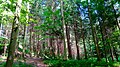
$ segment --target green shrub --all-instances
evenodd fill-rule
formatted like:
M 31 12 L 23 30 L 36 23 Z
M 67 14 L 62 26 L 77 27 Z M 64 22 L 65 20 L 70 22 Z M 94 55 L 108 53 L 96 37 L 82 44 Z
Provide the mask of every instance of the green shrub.
M 98 63 L 97 59 L 93 58 L 90 58 L 86 60 L 65 60 L 67 61 L 63 60 L 45 60 L 44 63 L 49 65 L 51 67 L 115 67 L 118 66 L 116 67 L 120 66 L 120 62 L 108 62 L 108 63 L 103 60 L 104 61 L 99 61 Z

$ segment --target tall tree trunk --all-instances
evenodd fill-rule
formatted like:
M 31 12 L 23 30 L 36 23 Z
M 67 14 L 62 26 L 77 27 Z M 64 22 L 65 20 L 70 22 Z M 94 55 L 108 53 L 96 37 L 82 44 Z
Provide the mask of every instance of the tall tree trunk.
M 1 22 L 0 23 L 0 36 L 2 36 L 2 28 L 3 26 Z
M 25 60 L 25 51 L 27 46 L 26 45 L 26 40 L 27 32 L 27 28 L 26 24 L 28 23 L 29 17 L 27 13 L 26 18 L 26 23 L 25 21 L 24 26 L 23 39 L 23 57 Z M 27 2 L 27 12 L 29 12 L 29 2 Z
M 5 46 L 4 46 L 4 56 L 6 55 L 6 49 L 7 49 L 7 46 L 6 43 L 7 43 L 7 40 L 6 39 L 4 40 L 4 44 Z M 7 29 L 5 31 L 6 38 L 9 38 L 7 37 L 8 31 Z M 6 27 L 7 28 L 7 27 Z
M 26 33 L 27 29 L 26 25 L 24 25 L 24 29 L 23 38 L 23 55 L 22 56 L 24 59 L 25 62 L 25 54 L 26 42 L 26 37 L 27 31 Z
M 99 23 L 100 29 L 100 30 L 102 37 L 102 42 L 104 47 L 103 47 L 105 55 L 106 63 L 107 61 L 107 55 L 106 44 L 105 40 L 106 40 L 104 33 L 105 35 L 105 29 L 103 24 L 104 22 L 103 23 L 99 21 L 101 20 L 98 18 L 100 25 Z
M 108 50 L 110 50 L 110 54 L 113 62 L 114 60 L 114 53 L 113 48 L 110 41 L 107 42 L 110 49 Z M 110 39 L 108 34 L 107 39 Z M 107 33 L 107 32 L 106 31 L 106 33 Z
M 87 53 L 85 41 L 85 35 L 84 37 L 85 32 L 84 34 L 84 29 L 82 29 L 82 35 L 83 43 L 84 47 L 85 59 L 87 59 Z
M 67 49 L 67 43 L 68 45 L 67 40 L 66 29 L 64 17 L 64 12 L 63 5 L 64 7 L 63 0 L 61 0 L 61 11 L 62 21 L 61 19 L 63 27 L 64 39 L 64 59 L 67 60 L 68 59 L 67 52 L 68 54 Z
M 29 37 L 30 51 L 31 53 L 30 53 L 30 57 L 32 57 L 32 52 L 34 52 L 32 51 L 34 49 L 32 48 L 32 28 L 30 27 L 30 38 Z M 30 25 L 31 26 L 31 25 Z
M 15 52 L 15 48 L 17 40 L 17 38 L 19 27 L 19 23 L 20 11 L 22 0 L 18 0 L 16 7 L 16 13 L 13 21 L 12 28 L 11 37 L 9 46 L 8 50 L 8 52 L 9 50 L 8 55 L 6 63 L 6 66 L 4 67 L 12 67 L 14 59 Z
M 78 36 L 77 30 L 78 26 L 77 28 L 77 22 L 75 20 L 74 25 L 74 31 L 75 39 L 75 43 L 77 51 L 77 59 L 79 60 L 80 59 L 79 48 L 78 43 L 78 39 L 77 34 Z
M 69 27 L 66 23 L 66 30 L 67 40 L 68 52 L 68 58 L 71 59 L 72 58 L 72 54 L 70 42 L 70 32 Z
M 59 37 L 57 37 L 57 55 L 59 60 L 60 54 L 60 46 L 59 41 Z
M 7 40 L 5 38 L 4 45 L 5 45 L 4 48 L 4 57 L 6 55 L 6 51 L 7 47 L 6 42 Z
M 50 38 L 50 46 L 51 56 L 55 57 L 54 51 L 54 47 L 53 43 L 54 39 L 52 38 Z
M 91 44 L 90 37 L 88 36 L 88 42 L 90 47 L 90 51 L 89 54 L 91 55 L 89 57 L 92 57 L 94 54 L 93 55 L 92 44 Z M 90 35 L 90 34 L 89 34 Z
M 99 46 L 97 41 L 97 37 L 95 32 L 96 32 L 94 27 L 93 24 L 92 17 L 91 17 L 90 4 L 88 0 L 87 0 L 88 6 L 88 14 L 90 22 L 90 24 L 92 32 L 93 39 L 95 46 L 97 54 L 97 58 L 99 62 L 101 59 L 100 55 Z
M 112 46 L 111 45 L 110 43 L 109 47 L 110 45 L 110 51 L 112 60 L 113 62 L 115 57 L 114 56 L 114 51 Z

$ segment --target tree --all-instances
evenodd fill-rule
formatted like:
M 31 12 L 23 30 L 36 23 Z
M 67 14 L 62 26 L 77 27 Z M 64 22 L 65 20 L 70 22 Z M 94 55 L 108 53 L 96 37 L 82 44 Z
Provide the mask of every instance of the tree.
M 93 39 L 96 49 L 98 60 L 99 62 L 101 60 L 100 55 L 99 47 L 97 38 L 96 33 L 96 31 L 93 25 L 93 21 L 92 20 L 90 7 L 90 2 L 87 0 L 88 4 L 87 2 L 88 6 L 88 12 L 90 23 L 91 28 L 92 32 Z
M 64 11 L 63 7 L 64 5 L 62 0 L 61 0 L 60 4 L 61 2 L 61 12 L 62 20 L 61 21 L 63 25 L 64 38 L 64 58 L 65 60 L 68 59 L 67 56 L 67 44 L 68 44 L 67 40 L 67 36 L 66 31 L 67 33 L 66 28 L 64 17 Z
M 11 37 L 9 46 L 8 50 L 9 48 L 8 52 L 9 50 L 7 59 L 6 63 L 6 67 L 12 67 L 14 59 L 15 53 L 15 47 L 17 42 L 17 38 L 19 27 L 19 22 L 20 12 L 22 0 L 18 0 L 18 2 L 16 4 L 16 11 L 13 22 L 12 27 Z

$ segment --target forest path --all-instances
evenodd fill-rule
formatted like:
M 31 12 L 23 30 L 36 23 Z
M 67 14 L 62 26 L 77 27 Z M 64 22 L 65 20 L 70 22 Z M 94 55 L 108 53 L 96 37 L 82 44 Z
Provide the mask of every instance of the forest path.
M 26 61 L 26 63 L 31 64 L 33 64 L 37 67 L 47 67 L 49 66 L 43 63 L 43 59 L 39 58 L 28 58 Z

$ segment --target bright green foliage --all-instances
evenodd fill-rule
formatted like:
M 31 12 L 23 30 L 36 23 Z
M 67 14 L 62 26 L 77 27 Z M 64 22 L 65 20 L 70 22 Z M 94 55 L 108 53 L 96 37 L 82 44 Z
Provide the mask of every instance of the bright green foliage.
M 87 60 L 66 60 L 68 61 L 64 60 L 45 60 L 44 62 L 45 64 L 49 64 L 50 66 L 51 67 L 115 67 L 120 65 L 120 62 L 108 62 L 108 63 L 104 61 L 106 60 L 104 60 L 97 62 L 97 59 L 95 58 L 90 58 Z
M 55 59 L 53 60 L 47 60 L 44 62 L 48 64 L 52 67 L 103 67 L 103 66 L 107 67 L 120 66 L 120 62 L 110 62 L 112 61 L 112 57 L 114 57 L 114 61 L 118 61 L 117 58 L 120 57 L 120 30 L 118 29 L 118 25 L 117 21 L 119 20 L 120 14 L 120 2 L 117 0 L 63 0 L 64 3 L 63 8 L 64 18 L 61 15 L 61 13 L 60 0 L 23 0 L 22 2 L 20 15 L 19 19 L 20 23 L 19 27 L 19 33 L 16 47 L 18 51 L 22 54 L 30 54 L 34 55 L 36 57 L 41 57 L 45 59 Z M 0 0 L 0 23 L 2 30 L 9 31 L 6 33 L 11 33 L 11 30 L 10 32 L 11 26 L 12 21 L 13 23 L 15 13 L 16 5 L 17 0 Z M 64 46 L 63 48 L 64 33 L 62 21 L 64 19 L 66 28 L 69 28 L 64 32 L 67 32 L 69 36 L 65 36 L 70 40 L 70 44 L 72 56 L 74 58 L 76 58 L 77 53 L 76 52 L 76 48 L 75 43 L 78 41 L 77 46 L 78 44 L 78 48 L 80 48 L 80 59 L 82 60 L 74 60 L 74 59 L 66 61 L 60 59 L 63 59 Z M 0 36 L 0 50 L 3 51 L 6 44 L 7 45 L 8 45 L 10 38 L 10 34 L 6 34 L 4 33 L 5 36 L 9 35 L 8 39 Z M 100 55 L 101 61 L 97 62 L 97 58 L 90 58 L 93 57 L 97 57 L 97 53 L 96 46 L 94 43 L 94 38 L 98 44 L 98 48 Z M 30 67 L 25 64 L 20 62 L 16 62 L 14 66 L 17 67 L 21 66 L 22 67 Z M 84 60 L 85 56 L 84 57 L 85 52 L 83 46 L 84 46 L 83 42 L 83 38 L 84 38 L 86 49 L 86 51 L 88 58 L 87 60 Z M 24 26 L 26 26 L 26 30 L 25 32 L 26 34 L 24 36 Z M 94 29 L 94 35 L 91 34 Z M 76 35 L 76 39 L 78 39 L 79 40 L 74 40 Z M 57 52 L 61 54 L 58 56 Z M 77 33 L 75 34 L 75 28 Z M 8 42 L 3 42 L 6 40 Z M 55 60 L 56 58 L 57 57 L 58 60 Z M 88 8 L 89 9 L 91 10 L 89 12 Z M 56 56 L 53 54 L 56 53 Z M 91 14 L 91 16 L 88 15 Z M 10 29 L 8 29 L 6 28 L 10 28 Z M 25 37 L 25 38 L 22 37 L 26 36 Z M 107 61 L 104 60 L 108 59 L 107 60 Z M 86 1 L 91 1 L 89 2 Z M 68 46 L 67 49 L 69 48 Z M 59 52 L 58 50 L 59 47 Z

